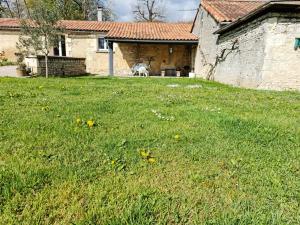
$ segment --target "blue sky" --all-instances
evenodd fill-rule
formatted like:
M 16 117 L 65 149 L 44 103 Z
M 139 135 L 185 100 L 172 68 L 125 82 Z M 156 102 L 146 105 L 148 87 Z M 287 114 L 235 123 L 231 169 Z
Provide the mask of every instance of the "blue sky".
M 165 0 L 166 4 L 166 14 L 169 21 L 177 22 L 178 21 L 189 21 L 193 20 L 196 13 L 196 11 L 177 11 L 180 10 L 186 10 L 195 9 L 198 7 L 200 0 Z M 132 13 L 132 9 L 134 4 L 138 0 L 111 0 L 113 5 L 112 7 L 117 15 L 117 20 L 120 21 L 131 21 L 134 19 Z

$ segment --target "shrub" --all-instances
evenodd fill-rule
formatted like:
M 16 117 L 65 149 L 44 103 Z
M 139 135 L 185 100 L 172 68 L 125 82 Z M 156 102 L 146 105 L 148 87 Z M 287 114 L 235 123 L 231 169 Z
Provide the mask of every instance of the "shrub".
M 10 61 L 6 58 L 2 58 L 1 60 L 0 58 L 0 66 L 4 66 L 15 65 L 15 63 Z

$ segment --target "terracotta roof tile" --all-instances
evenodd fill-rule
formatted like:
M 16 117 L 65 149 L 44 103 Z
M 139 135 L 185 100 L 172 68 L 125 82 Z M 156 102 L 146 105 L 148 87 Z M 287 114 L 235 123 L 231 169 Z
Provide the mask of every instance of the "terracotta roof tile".
M 147 40 L 156 40 L 179 41 L 197 41 L 198 39 L 194 34 L 190 33 L 191 28 L 193 24 L 185 23 L 133 23 L 111 22 L 84 21 L 65 20 L 61 22 L 65 29 L 69 30 L 78 31 L 87 31 L 108 32 L 107 37 L 117 39 Z M 14 18 L 10 19 L 6 18 L 0 18 L 0 28 L 20 28 L 20 21 Z
M 69 20 L 62 20 L 61 23 L 65 29 L 69 30 L 86 31 L 102 31 L 107 32 L 111 30 L 117 23 L 113 22 L 105 22 L 91 21 L 87 21 Z
M 14 28 L 18 28 L 20 27 L 20 23 L 19 19 L 13 18 L 0 18 L 0 27 Z
M 194 34 L 190 33 L 191 28 L 193 24 L 187 23 L 149 23 L 143 22 L 145 23 L 120 23 L 115 26 L 114 29 L 111 29 L 107 36 L 108 38 L 117 39 L 123 39 L 144 40 L 168 40 L 191 41 L 197 41 L 198 39 Z
M 203 8 L 209 12 L 218 22 L 232 22 L 256 9 L 269 1 L 270 0 L 202 0 L 201 4 Z

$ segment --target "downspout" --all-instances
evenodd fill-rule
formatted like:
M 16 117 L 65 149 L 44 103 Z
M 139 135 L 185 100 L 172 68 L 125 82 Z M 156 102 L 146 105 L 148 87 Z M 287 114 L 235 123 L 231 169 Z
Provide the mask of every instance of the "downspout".
M 109 59 L 109 76 L 114 76 L 114 57 L 113 53 L 114 55 L 113 50 L 113 42 L 109 41 L 108 43 Z

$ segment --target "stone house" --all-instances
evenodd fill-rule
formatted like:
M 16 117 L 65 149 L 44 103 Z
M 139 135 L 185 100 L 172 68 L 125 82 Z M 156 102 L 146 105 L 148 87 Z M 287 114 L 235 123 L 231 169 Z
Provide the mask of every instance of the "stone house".
M 166 75 L 173 76 L 180 74 L 176 71 L 180 71 L 181 76 L 186 76 L 193 69 L 192 48 L 196 47 L 198 43 L 198 38 L 190 32 L 192 25 L 191 23 L 133 23 L 90 21 L 62 21 L 61 23 L 66 32 L 62 35 L 58 44 L 51 53 L 50 64 L 50 73 L 59 74 L 62 67 L 74 70 L 62 71 L 65 73 L 71 72 L 77 74 L 82 73 L 82 65 L 85 65 L 86 72 L 92 74 L 125 76 L 130 75 L 132 66 L 137 63 L 151 64 L 151 75 Z M 0 21 L 0 52 L 5 52 L 5 55 L 9 60 L 16 61 L 16 55 L 17 51 L 16 44 L 18 41 L 20 33 L 20 21 L 17 19 L 2 19 Z M 29 57 L 26 61 L 29 67 L 33 67 L 33 71 L 43 71 L 40 67 L 44 66 L 43 57 Z M 34 68 L 38 66 L 41 70 Z
M 213 80 L 232 85 L 250 88 L 267 89 L 300 89 L 300 48 L 300 1 L 291 1 L 241 0 L 237 1 L 233 0 L 202 0 L 196 17 L 193 25 L 192 32 L 199 37 L 199 43 L 195 55 L 195 73 L 200 77 Z

